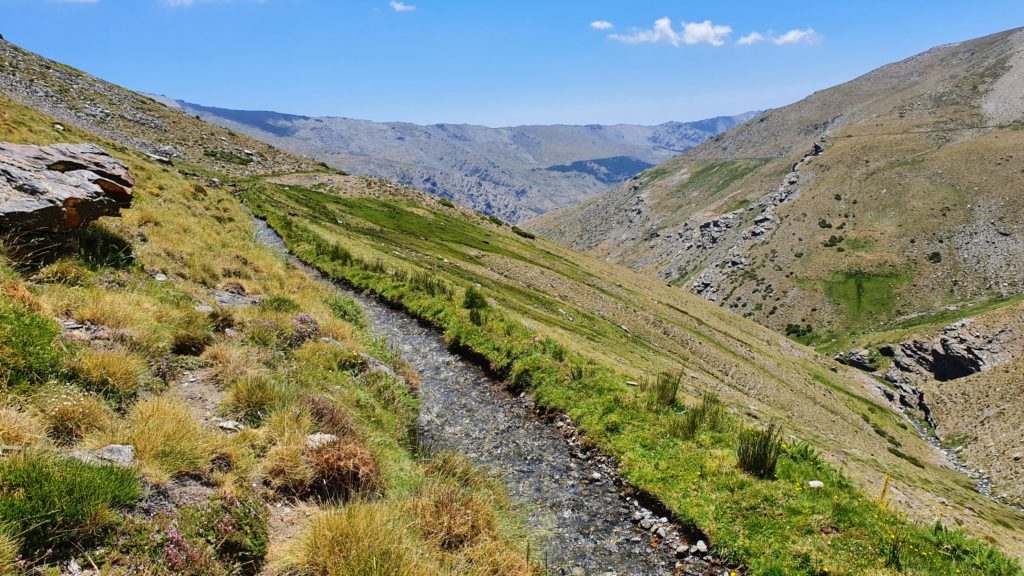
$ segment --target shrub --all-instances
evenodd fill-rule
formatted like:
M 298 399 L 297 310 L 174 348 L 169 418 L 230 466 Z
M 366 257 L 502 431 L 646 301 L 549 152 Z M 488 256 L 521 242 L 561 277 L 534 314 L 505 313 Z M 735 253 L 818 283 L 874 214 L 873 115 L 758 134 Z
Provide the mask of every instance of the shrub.
M 496 519 L 494 509 L 491 502 L 479 494 L 468 491 L 461 487 L 445 483 L 430 486 L 416 500 L 413 505 L 418 524 L 422 533 L 437 546 L 443 550 L 454 551 L 474 544 L 494 533 L 496 529 Z
M 470 310 L 484 310 L 490 306 L 482 293 L 474 287 L 472 286 L 466 289 L 463 301 L 463 308 Z
M 450 208 L 454 208 L 455 204 L 449 200 L 445 198 L 440 198 L 438 201 L 439 204 L 446 207 Z
M 758 478 L 767 479 L 774 478 L 777 460 L 782 449 L 781 444 L 781 429 L 774 424 L 770 424 L 766 429 L 745 429 L 740 433 L 737 451 L 738 465 L 740 469 Z
M 105 429 L 112 418 L 112 412 L 99 398 L 72 387 L 62 387 L 44 392 L 39 399 L 39 406 L 41 414 L 46 423 L 50 436 L 60 443 L 73 443 L 87 434 Z
M 48 265 L 35 274 L 34 279 L 39 282 L 53 284 L 59 284 L 71 286 L 82 286 L 89 280 L 90 272 L 76 261 L 68 259 L 63 259 Z
M 354 350 L 340 346 L 335 343 L 314 341 L 306 343 L 292 353 L 294 358 L 301 365 L 325 371 L 350 370 L 362 370 L 366 365 L 366 360 L 364 356 Z
M 289 324 L 268 319 L 253 319 L 245 324 L 244 332 L 249 342 L 258 347 L 282 350 L 289 348 L 295 340 Z
M 699 431 L 724 432 L 728 427 L 728 415 L 724 405 L 717 396 L 712 393 L 705 393 L 700 404 L 689 409 L 681 416 L 671 422 L 672 427 L 669 432 L 674 436 L 684 439 L 692 439 Z
M 356 430 L 356 424 L 349 410 L 333 399 L 325 395 L 314 395 L 307 397 L 306 401 L 313 419 L 318 429 L 323 432 L 333 434 L 341 438 L 353 436 Z
M 821 218 L 818 223 L 819 227 L 823 229 L 829 229 L 833 227 L 833 225 L 825 219 Z
M 8 446 L 25 447 L 37 446 L 45 440 L 47 433 L 46 423 L 39 416 L 31 412 L 21 410 L 13 406 L 2 406 L 0 410 L 0 445 Z
M 247 492 L 240 497 L 221 495 L 214 496 L 200 511 L 198 521 L 200 535 L 205 541 L 213 543 L 216 555 L 225 564 L 233 568 L 229 573 L 250 576 L 258 573 L 263 563 L 269 544 L 268 515 L 266 507 L 258 497 Z
M 411 274 L 409 280 L 412 284 L 431 296 L 444 296 L 450 298 L 454 295 L 455 291 L 451 285 L 434 274 L 424 271 L 416 271 Z
M 348 500 L 357 495 L 375 493 L 381 489 L 381 483 L 379 467 L 373 454 L 360 443 L 352 439 L 337 440 L 308 451 L 307 458 L 313 473 L 310 485 L 310 492 L 322 498 L 333 500 Z
M 937 264 L 942 262 L 942 257 L 941 253 L 936 251 L 929 254 L 927 257 L 928 262 Z
M 187 313 L 181 315 L 172 333 L 171 351 L 175 354 L 193 356 L 201 354 L 205 348 L 213 342 L 213 335 L 210 323 L 207 318 L 197 313 Z
M 274 491 L 283 495 L 301 495 L 307 492 L 313 476 L 313 471 L 304 457 L 305 449 L 303 443 L 303 437 L 299 435 L 290 435 L 277 443 L 268 451 L 262 463 L 262 476 Z
M 103 224 L 94 221 L 80 235 L 80 253 L 83 260 L 89 265 L 95 268 L 108 267 L 122 269 L 130 267 L 135 260 L 131 244 L 125 237 Z
M 82 544 L 95 538 L 113 523 L 116 517 L 113 511 L 130 506 L 140 499 L 142 492 L 133 470 L 110 466 L 91 466 L 75 459 L 61 458 L 53 455 L 28 453 L 14 455 L 0 461 L 0 521 L 14 529 L 21 539 L 21 553 L 26 556 L 36 556 L 50 549 Z
M 516 226 L 512 226 L 512 231 L 516 234 L 522 237 L 529 239 L 535 239 L 536 235 L 531 232 L 522 229 Z
M 4 295 L 0 295 L 0 385 L 12 388 L 23 388 L 42 384 L 60 373 L 62 352 L 55 340 L 59 332 L 58 326 L 51 320 L 9 299 Z
M 138 391 L 141 380 L 147 372 L 147 364 L 136 355 L 118 351 L 88 350 L 76 361 L 72 369 L 77 379 L 84 389 L 111 397 L 118 398 L 131 397 Z
M 439 567 L 417 552 L 413 534 L 392 503 L 356 501 L 321 513 L 312 519 L 290 545 L 271 560 L 269 574 L 297 576 L 425 576 L 440 573 Z
M 334 296 L 326 300 L 325 303 L 335 317 L 339 319 L 361 327 L 366 326 L 366 321 L 361 307 L 351 297 L 343 296 Z
M 676 402 L 676 397 L 682 381 L 683 374 L 681 372 L 677 374 L 665 373 L 659 374 L 657 378 L 653 381 L 647 381 L 644 386 L 644 390 L 647 406 L 652 409 L 668 408 L 674 406 Z
M 489 215 L 488 214 L 487 219 L 494 224 L 500 226 L 504 226 L 505 222 L 501 220 L 501 219 L 494 215 Z
M 293 313 L 298 312 L 301 308 L 299 304 L 293 300 L 284 296 L 276 295 L 265 299 L 259 303 L 259 308 L 268 311 L 284 313 Z
M 258 425 L 263 418 L 277 405 L 278 397 L 275 383 L 270 377 L 256 374 L 244 376 L 231 384 L 226 401 L 229 410 L 250 425 Z
M 129 444 L 133 446 L 141 468 L 148 478 L 157 483 L 161 483 L 176 475 L 197 473 L 205 470 L 211 459 L 211 438 L 192 414 L 188 406 L 172 398 L 156 397 L 138 403 L 128 416 L 126 426 L 103 438 L 102 443 Z
M 833 247 L 837 246 L 843 242 L 845 238 L 842 236 L 831 235 L 829 239 L 823 243 L 823 247 Z

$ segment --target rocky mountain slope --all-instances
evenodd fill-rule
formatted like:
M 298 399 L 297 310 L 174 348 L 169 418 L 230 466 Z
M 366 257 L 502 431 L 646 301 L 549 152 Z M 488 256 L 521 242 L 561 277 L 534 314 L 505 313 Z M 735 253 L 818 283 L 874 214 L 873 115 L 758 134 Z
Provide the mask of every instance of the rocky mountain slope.
M 865 329 L 891 320 L 1021 292 L 1024 287 L 1024 154 L 1024 32 L 1018 29 L 970 41 L 940 46 L 782 108 L 771 110 L 677 158 L 649 170 L 616 189 L 583 204 L 540 217 L 524 226 L 548 237 L 654 275 L 773 328 L 810 339 L 827 340 L 830 333 Z
M 570 438 L 576 454 L 606 453 L 609 468 L 586 475 L 575 459 L 557 480 L 583 496 L 593 491 L 624 493 L 630 507 L 650 506 L 632 521 L 644 532 L 603 546 L 611 554 L 662 547 L 665 524 L 690 527 L 693 546 L 675 549 L 675 556 L 711 555 L 752 575 L 840 573 L 1021 574 L 1019 564 L 957 526 L 1017 557 L 1024 555 L 1024 514 L 987 497 L 916 431 L 905 410 L 869 377 L 689 293 L 509 227 L 415 189 L 371 178 L 342 175 L 322 167 L 277 174 L 254 171 L 306 162 L 286 153 L 253 149 L 261 163 L 224 162 L 224 154 L 198 154 L 167 163 L 147 155 L 143 140 L 175 143 L 248 142 L 164 107 L 166 131 L 144 132 L 128 119 L 104 124 L 117 142 L 136 140 L 143 152 L 75 126 L 55 128 L 56 119 L 12 101 L 0 86 L 0 141 L 37 145 L 98 143 L 128 168 L 134 181 L 132 204 L 118 220 L 91 224 L 77 253 L 34 270 L 0 259 L 1 443 L 32 449 L 0 454 L 0 562 L 21 556 L 22 567 L 77 573 L 88 563 L 106 572 L 319 574 L 354 573 L 386 560 L 396 574 L 537 574 L 500 486 L 452 456 L 417 449 L 417 377 L 394 349 L 365 332 L 361 308 L 256 241 L 252 212 L 278 230 L 293 253 L 315 267 L 441 329 L 453 348 L 488 366 L 545 415 L 559 415 L 547 433 Z M 39 105 L 67 106 L 61 117 L 73 118 L 79 99 L 110 101 L 111 119 L 129 117 L 140 101 L 105 84 L 95 94 L 55 91 Z M 51 87 L 97 81 L 40 58 L 31 85 Z M 41 530 L 29 506 L 42 500 L 90 507 L 52 506 L 63 530 Z M 551 482 L 525 466 L 525 482 Z M 559 538 L 542 522 L 533 525 L 542 538 Z M 124 468 L 96 466 L 96 459 L 117 460 Z M 756 442 L 768 449 L 759 456 L 748 450 Z
M 316 163 L 308 159 L 285 153 L 262 142 L 204 122 L 166 107 L 147 97 L 106 82 L 0 40 L 0 89 L 6 97 L 44 112 L 56 118 L 51 130 L 62 133 L 65 124 L 77 126 L 151 155 L 157 162 L 204 166 L 232 175 L 251 175 L 319 168 Z
M 211 122 L 257 138 L 285 150 L 312 157 L 350 173 L 378 177 L 409 184 L 514 223 L 582 201 L 751 118 L 755 112 L 692 122 L 672 122 L 654 126 L 621 125 L 488 127 L 458 124 L 419 125 L 399 122 L 386 123 L 331 117 L 310 117 L 259 111 L 244 111 L 215 108 L 154 96 L 160 101 Z

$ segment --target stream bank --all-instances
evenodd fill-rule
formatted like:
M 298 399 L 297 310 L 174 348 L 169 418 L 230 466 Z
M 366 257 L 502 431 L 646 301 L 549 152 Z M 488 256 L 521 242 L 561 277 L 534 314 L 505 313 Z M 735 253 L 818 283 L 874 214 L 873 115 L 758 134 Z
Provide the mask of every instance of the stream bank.
M 509 494 L 525 516 L 527 529 L 533 534 L 533 557 L 542 559 L 552 574 L 610 576 L 705 575 L 729 573 L 709 552 L 704 541 L 686 542 L 684 528 L 644 506 L 631 487 L 624 484 L 610 459 L 583 447 L 571 423 L 563 416 L 552 420 L 541 417 L 527 394 L 514 395 L 481 368 L 451 351 L 441 335 L 405 313 L 392 309 L 374 299 L 333 283 L 335 290 L 361 304 L 373 335 L 383 336 L 420 375 L 421 412 L 417 423 L 422 441 L 431 448 L 455 450 L 502 479 Z M 253 219 L 258 239 L 315 277 L 324 278 L 319 272 L 290 256 L 283 241 L 263 220 Z

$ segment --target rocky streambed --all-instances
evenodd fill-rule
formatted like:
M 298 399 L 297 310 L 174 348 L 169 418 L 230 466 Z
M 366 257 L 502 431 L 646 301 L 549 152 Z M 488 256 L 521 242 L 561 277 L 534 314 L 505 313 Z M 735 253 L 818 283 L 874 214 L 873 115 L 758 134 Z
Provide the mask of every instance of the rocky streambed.
M 455 450 L 499 476 L 523 513 L 533 537 L 532 556 L 546 564 L 552 574 L 636 576 L 728 573 L 702 540 L 691 534 L 688 539 L 682 528 L 649 507 L 618 477 L 613 460 L 583 447 L 572 424 L 564 416 L 552 419 L 539 416 L 528 395 L 515 396 L 478 366 L 454 354 L 437 331 L 368 297 L 336 285 L 335 289 L 357 300 L 363 308 L 372 332 L 386 338 L 417 371 L 421 379 L 421 412 L 418 423 L 423 442 L 432 447 Z M 259 240 L 282 254 L 288 254 L 283 241 L 264 221 L 254 220 Z M 320 274 L 293 258 L 294 262 L 315 276 Z

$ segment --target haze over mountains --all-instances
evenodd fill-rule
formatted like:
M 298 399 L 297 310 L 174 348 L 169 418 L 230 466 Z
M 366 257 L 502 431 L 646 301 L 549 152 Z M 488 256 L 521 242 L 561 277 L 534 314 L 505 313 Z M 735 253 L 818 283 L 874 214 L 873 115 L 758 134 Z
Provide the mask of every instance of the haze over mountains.
M 624 125 L 561 125 L 494 128 L 463 124 L 420 125 L 400 122 L 384 123 L 336 117 L 308 117 L 274 112 L 230 110 L 152 96 L 160 102 L 292 152 L 307 155 L 354 174 L 385 178 L 414 186 L 514 223 L 580 202 L 626 180 L 645 169 L 669 159 L 754 116 L 754 112 L 690 122 L 670 122 L 654 126 Z

